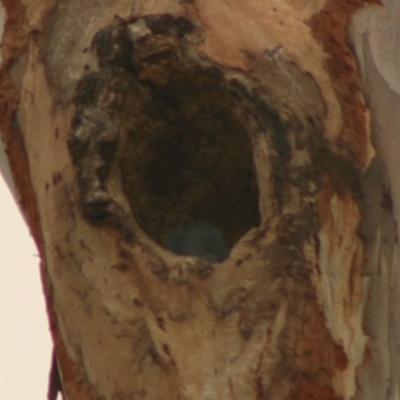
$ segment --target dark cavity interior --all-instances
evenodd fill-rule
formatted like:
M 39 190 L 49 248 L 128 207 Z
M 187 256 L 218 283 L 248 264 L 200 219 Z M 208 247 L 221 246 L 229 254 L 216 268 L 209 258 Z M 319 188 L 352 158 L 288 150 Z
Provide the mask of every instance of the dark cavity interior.
M 247 117 L 240 100 L 226 88 L 222 74 L 217 68 L 196 66 L 184 67 L 174 55 L 168 54 L 132 74 L 132 88 L 124 103 L 122 130 L 123 141 L 120 148 L 122 177 L 125 192 L 136 220 L 142 229 L 160 245 L 168 231 L 183 222 L 203 220 L 208 221 L 222 232 L 226 244 L 230 247 L 250 228 L 259 225 L 258 189 L 252 155 L 252 147 L 245 121 Z

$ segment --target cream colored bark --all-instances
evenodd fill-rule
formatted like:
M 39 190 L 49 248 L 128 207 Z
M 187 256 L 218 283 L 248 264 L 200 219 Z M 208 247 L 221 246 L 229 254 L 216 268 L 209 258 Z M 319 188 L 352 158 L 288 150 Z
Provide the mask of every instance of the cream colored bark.
M 381 132 L 395 132 L 397 107 L 386 120 L 379 102 L 389 105 L 388 90 L 378 78 L 381 74 L 398 94 L 394 73 L 376 49 L 377 14 L 394 10 L 398 1 L 379 6 L 357 1 L 256 0 L 128 1 L 3 1 L 6 17 L 2 51 L 0 126 L 13 179 L 22 207 L 41 252 L 43 280 L 64 389 L 68 400 L 105 399 L 354 399 L 399 399 L 399 353 L 397 232 L 394 222 L 398 212 L 394 157 L 387 157 L 389 140 Z M 212 264 L 200 258 L 178 256 L 162 248 L 163 236 L 179 222 L 207 219 L 220 229 L 231 251 L 222 263 Z M 371 125 L 379 151 L 377 156 L 370 142 Z M 349 30 L 360 61 L 355 60 L 349 38 Z

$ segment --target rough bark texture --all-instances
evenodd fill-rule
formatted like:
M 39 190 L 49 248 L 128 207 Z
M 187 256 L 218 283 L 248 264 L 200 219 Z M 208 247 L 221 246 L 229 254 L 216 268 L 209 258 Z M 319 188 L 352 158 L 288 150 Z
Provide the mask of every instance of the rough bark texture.
M 396 398 L 399 348 L 381 336 L 398 333 L 398 327 L 390 328 L 395 309 L 382 316 L 394 295 L 377 276 L 383 265 L 391 265 L 396 236 L 389 190 L 384 170 L 369 141 L 369 119 L 347 33 L 351 17 L 366 4 L 361 1 L 220 1 L 216 0 L 111 2 L 85 1 L 3 2 L 8 17 L 3 36 L 3 62 L 1 72 L 0 125 L 18 195 L 43 257 L 43 279 L 63 383 L 68 399 L 343 399 Z M 178 223 L 193 220 L 207 220 L 220 229 L 231 252 L 222 263 L 210 263 L 202 258 L 176 256 L 162 247 L 165 234 Z M 392 361 L 385 356 L 386 346 L 392 346 Z

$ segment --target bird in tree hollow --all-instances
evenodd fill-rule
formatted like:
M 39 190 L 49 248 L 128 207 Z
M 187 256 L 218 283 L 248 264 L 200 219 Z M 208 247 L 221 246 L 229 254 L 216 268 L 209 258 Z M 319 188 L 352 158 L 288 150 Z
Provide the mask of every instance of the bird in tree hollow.
M 228 252 L 224 240 L 220 231 L 206 221 L 197 221 L 193 222 L 186 222 L 179 225 L 168 232 L 164 242 L 165 248 L 179 255 L 194 256 L 201 257 L 211 262 L 220 262 L 226 257 Z

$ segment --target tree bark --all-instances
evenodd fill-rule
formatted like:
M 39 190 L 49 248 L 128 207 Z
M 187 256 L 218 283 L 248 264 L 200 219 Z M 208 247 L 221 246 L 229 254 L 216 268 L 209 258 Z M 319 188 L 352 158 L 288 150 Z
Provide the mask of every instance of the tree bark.
M 399 350 L 397 228 L 399 189 L 396 179 L 397 158 L 391 154 L 390 137 L 396 135 L 399 86 L 392 59 L 379 53 L 388 14 L 392 28 L 396 25 L 395 12 L 400 5 L 398 0 L 379 5 L 374 1 L 353 0 L 260 2 L 247 0 L 139 1 L 2 1 L 6 18 L 2 42 L 0 125 L 9 177 L 41 254 L 43 283 L 63 390 L 68 400 L 107 399 L 368 399 L 399 399 Z M 166 235 L 177 226 L 190 221 L 208 221 L 221 232 L 230 252 L 222 262 L 172 253 L 163 246 Z M 394 52 L 396 34 L 385 44 L 388 53 Z

